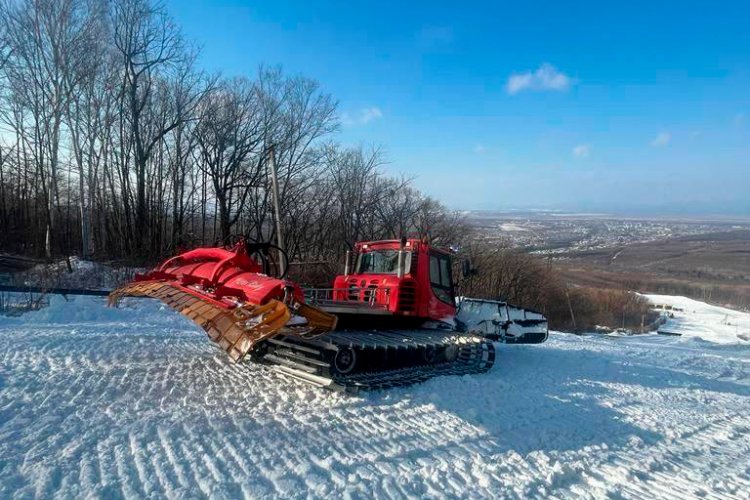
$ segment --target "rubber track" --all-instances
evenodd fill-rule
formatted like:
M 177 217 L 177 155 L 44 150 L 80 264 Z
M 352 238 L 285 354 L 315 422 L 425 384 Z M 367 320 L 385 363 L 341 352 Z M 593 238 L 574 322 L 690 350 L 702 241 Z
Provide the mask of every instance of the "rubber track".
M 263 357 L 265 361 L 280 366 L 280 372 L 293 377 L 327 387 L 351 392 L 380 389 L 415 384 L 436 376 L 476 374 L 488 371 L 495 362 L 495 349 L 491 341 L 472 335 L 426 329 L 413 331 L 352 331 L 334 332 L 312 341 L 304 341 L 286 336 L 268 340 L 275 346 L 271 354 Z M 356 347 L 358 356 L 377 350 L 412 350 L 415 354 L 430 347 L 444 347 L 454 344 L 458 350 L 455 361 L 432 364 L 422 364 L 396 369 L 359 373 L 349 375 L 335 374 L 330 364 L 320 362 L 332 356 L 338 348 Z

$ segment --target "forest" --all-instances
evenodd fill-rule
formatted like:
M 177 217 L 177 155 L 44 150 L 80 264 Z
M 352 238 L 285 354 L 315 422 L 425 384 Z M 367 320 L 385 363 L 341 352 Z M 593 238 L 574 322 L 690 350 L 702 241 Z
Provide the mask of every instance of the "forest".
M 184 246 L 224 242 L 237 233 L 261 241 L 275 238 L 270 199 L 269 157 L 272 150 L 279 179 L 280 218 L 288 251 L 293 260 L 331 260 L 356 240 L 413 234 L 447 240 L 458 238 L 456 215 L 411 187 L 409 180 L 386 177 L 381 171 L 385 158 L 380 148 L 344 147 L 335 142 L 340 120 L 335 97 L 325 92 L 317 81 L 301 75 L 288 75 L 279 67 L 259 67 L 255 75 L 229 76 L 209 74 L 198 66 L 199 50 L 194 42 L 186 39 L 161 4 L 146 0 L 118 0 L 110 2 L 90 0 L 28 1 L 2 3 L 0 83 L 0 231 L 4 235 L 0 250 L 49 257 L 77 254 L 87 258 L 125 259 L 130 262 L 151 262 Z

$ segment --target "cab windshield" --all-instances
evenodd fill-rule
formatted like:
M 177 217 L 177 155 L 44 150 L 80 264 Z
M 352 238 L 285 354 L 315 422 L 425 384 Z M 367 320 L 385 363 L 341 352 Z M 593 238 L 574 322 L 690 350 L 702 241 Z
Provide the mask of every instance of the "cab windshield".
M 398 250 L 372 250 L 359 254 L 357 261 L 357 273 L 362 274 L 397 274 L 398 268 Z M 404 251 L 404 274 L 409 273 L 411 261 L 411 252 Z

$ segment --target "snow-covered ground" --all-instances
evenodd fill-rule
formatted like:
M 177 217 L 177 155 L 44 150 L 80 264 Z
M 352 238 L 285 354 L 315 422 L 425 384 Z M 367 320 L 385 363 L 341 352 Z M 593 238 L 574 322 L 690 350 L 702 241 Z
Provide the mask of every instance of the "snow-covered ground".
M 10 284 L 54 288 L 112 289 L 123 283 L 130 281 L 137 272 L 144 272 L 143 268 L 115 267 L 102 263 L 84 260 L 74 256 L 67 259 L 60 260 L 52 263 L 38 264 L 27 271 L 8 274 L 0 274 L 0 283 L 6 282 Z
M 487 375 L 436 378 L 420 385 L 352 397 L 292 383 L 268 368 L 250 364 L 234 365 L 188 320 L 152 301 L 131 299 L 119 310 L 107 309 L 99 298 L 81 297 L 69 302 L 55 296 L 49 308 L 14 318 L 0 318 L 0 497 L 213 497 L 495 497 L 736 498 L 748 498 L 750 490 L 750 347 L 746 343 L 718 344 L 691 337 L 639 336 L 623 337 L 552 334 L 548 343 L 536 346 L 500 346 L 497 364 Z
M 660 330 L 689 337 L 697 337 L 708 341 L 722 343 L 745 343 L 750 344 L 750 314 L 722 307 L 707 304 L 703 302 L 685 297 L 653 294 L 645 294 L 644 296 L 655 305 L 660 307 L 667 314 L 672 316 Z

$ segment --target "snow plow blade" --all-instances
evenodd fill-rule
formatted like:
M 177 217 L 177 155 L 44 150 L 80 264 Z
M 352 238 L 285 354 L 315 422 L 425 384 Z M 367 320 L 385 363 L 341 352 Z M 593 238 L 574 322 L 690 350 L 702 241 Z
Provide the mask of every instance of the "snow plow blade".
M 272 299 L 261 305 L 246 303 L 230 309 L 209 297 L 203 297 L 199 293 L 162 281 L 141 281 L 128 284 L 112 292 L 109 297 L 109 305 L 116 305 L 120 298 L 126 296 L 157 298 L 170 307 L 189 318 L 206 331 L 210 339 L 221 347 L 235 363 L 240 361 L 259 343 L 280 333 L 295 334 L 309 338 L 322 334 L 334 328 L 336 318 L 312 307 L 300 304 L 295 309 L 295 314 L 304 317 L 307 321 L 304 326 L 286 326 L 293 314 L 285 304 L 278 300 Z

